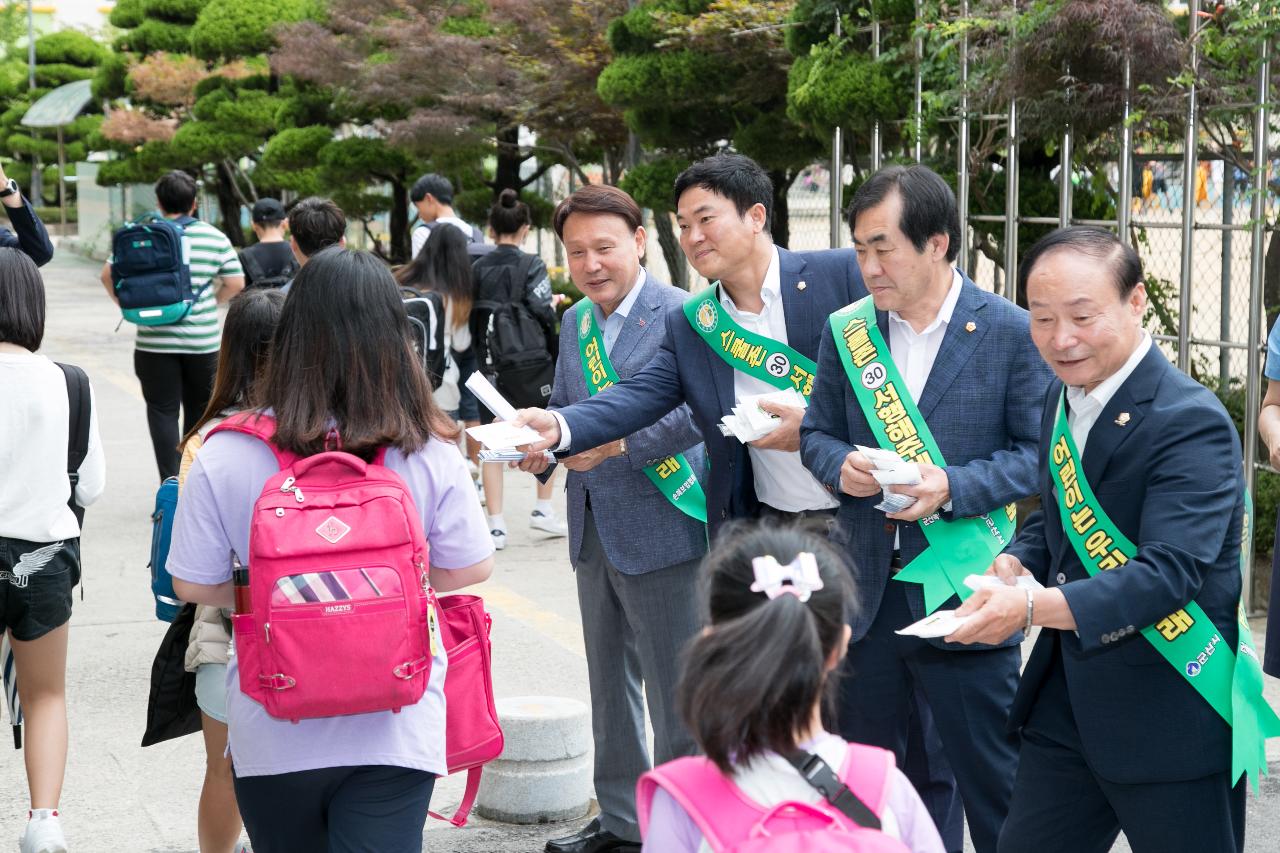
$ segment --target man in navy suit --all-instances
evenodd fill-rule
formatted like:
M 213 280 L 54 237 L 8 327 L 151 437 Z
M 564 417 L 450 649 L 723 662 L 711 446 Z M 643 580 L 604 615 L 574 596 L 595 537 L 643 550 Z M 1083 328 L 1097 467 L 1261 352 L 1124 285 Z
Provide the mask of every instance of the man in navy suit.
M 29 202 L 22 195 L 16 182 L 8 178 L 0 166 L 0 201 L 13 227 L 13 232 L 0 226 L 0 247 L 16 248 L 28 255 L 37 266 L 43 266 L 53 257 L 54 249 L 46 229 Z
M 1004 299 L 981 290 L 953 266 L 961 230 L 953 192 L 939 176 L 923 166 L 890 166 L 871 177 L 853 196 L 847 215 L 863 278 L 874 302 L 875 323 L 906 388 L 944 458 L 936 464 L 920 463 L 921 483 L 892 489 L 916 498 L 914 505 L 887 515 L 877 507 L 882 490 L 870 472 L 875 466 L 853 445 L 876 446 L 878 442 L 844 368 L 830 327 L 821 338 L 817 383 L 802 428 L 802 455 L 814 476 L 841 495 L 834 538 L 852 557 L 861 607 L 854 618 L 839 711 L 841 732 L 846 738 L 892 749 L 911 776 L 923 757 L 911 754 L 906 711 L 914 693 L 923 693 L 933 717 L 978 853 L 993 851 L 1007 811 L 1017 760 L 1017 741 L 1006 730 L 1007 714 L 1017 687 L 1020 636 L 1001 637 L 1001 642 L 976 651 L 894 633 L 927 614 L 921 585 L 892 579 L 930 546 L 918 521 L 939 513 L 947 521 L 1004 512 L 1005 505 L 1035 492 L 1039 411 L 1051 373 L 1029 341 L 1027 313 Z M 949 850 L 960 851 L 963 840 L 961 814 L 952 797 L 924 796 Z
M 687 403 L 707 450 L 710 466 L 707 487 L 708 521 L 713 538 L 718 527 L 730 518 L 830 516 L 838 501 L 803 467 L 799 455 L 799 426 L 804 409 L 766 404 L 761 407 L 779 417 L 779 427 L 748 446 L 719 432 L 719 423 L 742 396 L 778 390 L 734 368 L 701 337 L 682 311 L 667 311 L 663 343 L 645 368 L 598 397 L 555 411 L 525 410 L 518 421 L 535 427 L 545 437 L 540 446 L 571 454 L 603 445 L 648 426 L 681 403 Z M 716 283 L 713 305 L 745 330 L 785 345 L 810 361 L 816 359 L 819 339 L 830 313 L 865 293 L 851 250 L 796 253 L 774 246 L 770 233 L 773 191 L 769 176 L 749 157 L 723 153 L 695 163 L 676 179 L 675 196 L 682 249 L 696 272 Z
M 1034 624 L 1042 626 L 1011 712 L 1011 725 L 1021 729 L 1022 741 L 1015 793 L 998 849 L 1011 853 L 1101 853 L 1108 850 L 1122 829 L 1134 851 L 1238 851 L 1244 848 L 1244 785 L 1231 785 L 1231 729 L 1191 682 L 1202 670 L 1194 651 L 1175 666 L 1158 652 L 1155 643 L 1171 641 L 1201 618 L 1210 620 L 1226 650 L 1237 649 L 1243 485 L 1240 443 L 1233 422 L 1213 393 L 1172 367 L 1141 326 L 1146 304 L 1140 260 L 1132 248 L 1102 229 L 1073 228 L 1056 231 L 1035 244 L 1018 274 L 1031 309 L 1031 336 L 1058 377 L 1046 396 L 1040 428 L 1039 488 L 1043 505 L 991 569 L 1009 584 L 1027 572 L 1048 588 L 1028 590 L 1007 586 L 976 592 L 958 612 L 970 617 L 948 640 L 996 644 Z M 1125 559 L 1086 550 L 1089 571 L 1063 525 L 1088 529 L 1103 514 L 1134 550 Z M 1091 488 L 1099 513 L 1077 491 L 1080 480 Z M 1070 519 L 1059 508 L 1060 490 L 1069 508 Z
M 675 693 L 681 649 L 700 627 L 696 573 L 707 547 L 705 520 L 695 517 L 702 507 L 678 508 L 702 491 L 696 484 L 673 502 L 659 490 L 645 470 L 681 453 L 688 477 L 694 478 L 706 471 L 701 438 L 682 404 L 648 427 L 561 460 L 570 472 L 566 480 L 570 559 L 575 571 L 587 659 L 595 749 L 594 786 L 601 814 L 575 834 L 547 842 L 548 853 L 596 853 L 640 850 L 635 798 L 636 781 L 650 766 L 640 694 L 643 681 L 655 741 L 654 760 L 661 763 L 698 751 L 676 710 Z M 571 278 L 586 298 L 569 309 L 563 318 L 551 406 L 564 407 L 598 394 L 607 398 L 615 389 L 604 386 L 611 370 L 620 380 L 638 373 L 660 349 L 665 316 L 679 312 L 686 293 L 650 276 L 640 264 L 647 244 L 639 207 L 628 194 L 612 186 L 588 185 L 559 203 L 552 222 L 566 250 Z

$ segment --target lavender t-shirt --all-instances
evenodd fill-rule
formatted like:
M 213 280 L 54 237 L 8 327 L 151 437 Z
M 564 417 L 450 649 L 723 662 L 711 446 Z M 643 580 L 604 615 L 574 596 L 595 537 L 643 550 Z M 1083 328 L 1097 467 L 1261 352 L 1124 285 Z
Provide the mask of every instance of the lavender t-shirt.
M 434 655 L 428 688 L 417 705 L 392 711 L 293 722 L 271 718 L 262 706 L 240 692 L 236 657 L 232 656 L 227 670 L 229 745 L 236 776 L 268 775 L 339 766 L 390 765 L 445 774 L 445 703 L 443 691 L 447 660 L 442 650 Z M 267 480 L 279 470 L 274 456 L 262 441 L 239 433 L 214 434 L 200 450 L 190 471 L 179 502 L 167 566 L 173 576 L 193 583 L 216 585 L 230 580 L 232 550 L 247 564 L 249 527 L 253 506 Z M 455 444 L 433 438 L 420 452 L 407 456 L 393 449 L 387 453 L 386 465 L 404 478 L 423 517 L 433 571 L 465 568 L 492 555 L 492 543 L 474 487 Z

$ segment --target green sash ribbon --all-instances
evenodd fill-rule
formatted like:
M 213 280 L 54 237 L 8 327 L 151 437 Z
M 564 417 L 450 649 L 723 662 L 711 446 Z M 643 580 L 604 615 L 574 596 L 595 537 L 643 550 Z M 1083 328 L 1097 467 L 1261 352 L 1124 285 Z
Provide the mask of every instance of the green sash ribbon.
M 662 460 L 643 469 L 644 473 L 663 496 L 677 509 L 705 525 L 707 520 L 706 497 L 690 465 L 682 453 Z M 578 342 L 584 377 L 591 397 L 616 383 L 620 380 L 606 353 L 601 332 L 595 319 L 593 306 L 584 300 L 579 307 Z
M 1256 793 L 1260 773 L 1266 773 L 1265 739 L 1280 736 L 1280 719 L 1266 702 L 1263 693 L 1263 676 L 1242 601 L 1237 608 L 1239 640 L 1236 652 L 1227 647 L 1219 630 L 1195 601 L 1141 630 L 1142 635 L 1232 728 L 1232 783 L 1247 773 Z M 1051 440 L 1049 464 L 1057 495 L 1059 513 L 1065 533 L 1089 576 L 1121 567 L 1140 552 L 1108 516 L 1084 476 L 1080 454 L 1068 425 L 1064 390 Z M 1242 573 L 1246 561 L 1253 514 L 1252 498 L 1246 493 L 1241 548 Z
M 910 461 L 945 466 L 944 458 L 892 358 L 890 350 L 877 325 L 873 300 L 868 296 L 832 314 L 829 321 L 843 367 L 878 445 Z M 930 546 L 893 577 L 897 580 L 922 584 L 927 611 L 931 613 L 955 594 L 965 600 L 972 592 L 963 582 L 967 575 L 985 573 L 996 556 L 1009 544 L 1015 527 L 1016 511 L 1014 504 L 978 517 L 946 520 L 936 513 L 918 521 Z
M 683 305 L 683 311 L 694 332 L 700 336 L 712 350 L 734 369 L 782 390 L 794 387 L 807 401 L 811 394 L 817 367 L 816 363 L 787 345 L 768 337 L 744 330 L 717 301 L 716 296 L 719 286 L 717 282 L 710 288 L 688 298 Z

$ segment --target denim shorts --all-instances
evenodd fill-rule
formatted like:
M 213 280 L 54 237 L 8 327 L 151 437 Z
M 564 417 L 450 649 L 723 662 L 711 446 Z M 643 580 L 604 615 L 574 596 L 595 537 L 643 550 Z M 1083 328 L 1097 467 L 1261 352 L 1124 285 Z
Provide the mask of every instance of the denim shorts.
M 206 715 L 223 724 L 227 724 L 227 664 L 207 663 L 198 666 L 196 672 L 195 694 L 198 707 Z
M 481 415 L 481 407 L 477 398 L 465 385 L 466 380 L 477 370 L 477 360 L 474 348 L 470 348 L 463 352 L 453 351 L 454 358 L 459 368 L 458 386 L 460 399 L 458 413 L 460 421 L 468 422 L 479 420 Z
M 18 641 L 36 640 L 67 622 L 71 617 L 73 587 L 80 581 L 80 550 L 78 537 L 51 543 L 39 543 L 0 536 L 0 631 L 9 630 Z

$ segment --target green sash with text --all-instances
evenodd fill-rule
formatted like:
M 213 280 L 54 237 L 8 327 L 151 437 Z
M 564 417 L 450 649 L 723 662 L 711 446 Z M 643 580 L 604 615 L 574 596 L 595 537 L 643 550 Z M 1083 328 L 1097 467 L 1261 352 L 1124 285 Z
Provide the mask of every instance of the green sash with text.
M 694 519 L 705 524 L 707 520 L 706 497 L 690 465 L 682 453 L 662 460 L 643 469 L 648 478 L 665 498 L 677 509 Z M 605 350 L 602 336 L 591 303 L 584 301 L 579 304 L 578 342 L 583 372 L 590 395 L 594 395 L 618 382 L 618 377 Z
M 873 300 L 869 295 L 832 315 L 829 320 L 843 367 L 878 445 L 910 461 L 945 466 L 944 458 L 892 358 L 888 346 L 877 325 Z M 922 584 L 927 612 L 933 612 L 955 594 L 965 600 L 972 592 L 963 582 L 967 575 L 985 573 L 996 556 L 1009 544 L 1015 527 L 1016 509 L 1011 503 L 1003 509 L 974 518 L 944 519 L 937 513 L 918 520 L 929 546 L 893 578 L 897 580 Z
M 793 388 L 807 400 L 811 395 L 817 364 L 787 345 L 771 338 L 748 331 L 742 328 L 717 301 L 718 282 L 706 290 L 692 296 L 684 302 L 683 311 L 694 332 L 700 336 L 712 350 L 734 369 L 782 390 Z
M 1265 739 L 1280 736 L 1280 719 L 1266 702 L 1263 693 L 1263 677 L 1242 600 L 1238 606 L 1239 640 L 1235 651 L 1227 647 L 1220 631 L 1195 601 L 1140 631 L 1143 637 L 1232 728 L 1232 783 L 1247 773 L 1256 793 L 1259 773 L 1266 773 Z M 1051 440 L 1049 467 L 1056 490 L 1059 514 L 1068 539 L 1089 576 L 1119 568 L 1140 552 L 1105 512 L 1084 476 L 1080 455 L 1068 425 L 1064 390 Z M 1243 573 L 1253 517 L 1253 503 L 1246 491 L 1241 548 L 1241 568 Z

